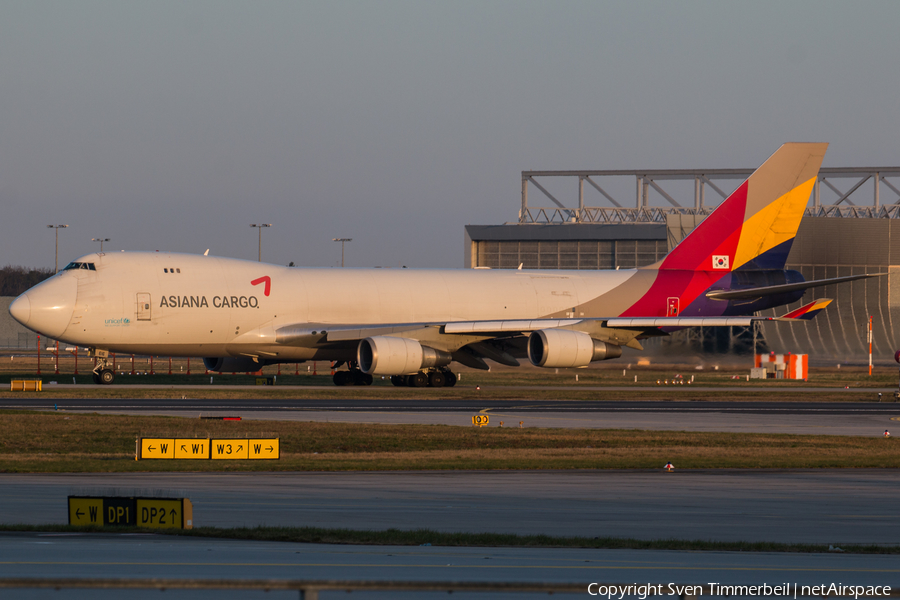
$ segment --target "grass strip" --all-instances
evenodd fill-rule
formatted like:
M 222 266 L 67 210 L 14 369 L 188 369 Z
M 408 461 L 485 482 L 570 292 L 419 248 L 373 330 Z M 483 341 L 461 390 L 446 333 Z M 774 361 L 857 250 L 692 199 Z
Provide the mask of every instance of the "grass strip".
M 140 533 L 253 541 L 330 544 L 405 546 L 482 547 L 617 549 L 633 549 L 699 551 L 818 553 L 836 552 L 831 546 L 820 544 L 665 539 L 653 540 L 607 537 L 571 537 L 490 533 L 447 533 L 424 529 L 409 530 L 391 529 L 378 531 L 305 527 L 273 527 L 231 528 L 201 527 L 188 530 L 165 530 L 130 527 L 80 527 L 64 525 L 0 525 L 0 532 L 108 533 Z M 872 545 L 841 545 L 839 552 L 857 554 L 900 554 L 900 546 Z
M 899 438 L 722 432 L 651 431 L 616 429 L 478 428 L 469 426 L 302 422 L 298 421 L 213 421 L 180 417 L 1 411 L 0 416 L 0 472 L 166 472 L 458 470 L 617 469 L 660 469 L 669 460 L 679 469 L 721 469 L 900 468 L 900 442 Z M 135 437 L 172 438 L 281 438 L 282 459 L 276 461 L 134 460 Z
M 464 371 L 456 388 L 431 389 L 394 387 L 387 378 L 376 378 L 373 386 L 360 388 L 335 388 L 326 363 L 320 375 L 296 375 L 287 369 L 279 376 L 275 367 L 265 367 L 264 376 L 276 378 L 276 386 L 256 386 L 257 376 L 248 374 L 210 373 L 179 374 L 132 374 L 126 369 L 117 376 L 116 383 L 127 389 L 114 389 L 93 385 L 90 373 L 83 368 L 77 377 L 65 368 L 58 375 L 47 370 L 39 377 L 32 371 L 23 371 L 18 363 L 0 361 L 0 398 L 13 397 L 25 399 L 105 398 L 228 399 L 258 398 L 328 399 L 332 398 L 381 399 L 386 396 L 399 397 L 467 399 L 476 398 L 507 399 L 597 399 L 597 390 L 582 389 L 587 387 L 618 388 L 634 388 L 634 391 L 603 390 L 604 398 L 611 400 L 639 400 L 647 398 L 646 386 L 654 386 L 654 399 L 703 400 L 772 400 L 769 387 L 796 388 L 797 394 L 779 393 L 779 398 L 792 401 L 877 401 L 877 393 L 871 388 L 893 388 L 897 382 L 895 370 L 880 367 L 870 377 L 865 369 L 856 367 L 840 369 L 819 367 L 811 370 L 808 380 L 747 380 L 747 368 L 732 368 L 697 370 L 692 365 L 664 365 L 632 368 L 630 364 L 617 367 L 610 365 L 581 369 L 542 369 L 526 366 L 485 371 Z M 42 378 L 44 391 L 39 393 L 8 391 L 7 383 L 12 379 L 31 379 Z M 693 387 L 724 387 L 747 389 L 739 395 L 723 398 L 712 392 L 692 392 Z M 835 392 L 809 393 L 803 389 L 833 387 Z M 77 389 L 60 389 L 50 382 L 64 384 L 78 383 Z M 253 390 L 228 388 L 234 386 L 252 386 Z M 502 389 L 523 386 L 531 389 Z M 849 387 L 853 392 L 839 391 Z
M 897 382 L 896 366 L 877 365 L 872 375 L 868 374 L 867 367 L 847 366 L 840 368 L 818 366 L 810 368 L 807 381 L 784 379 L 746 380 L 753 362 L 750 356 L 732 364 L 719 367 L 690 364 L 656 364 L 648 366 L 618 363 L 595 363 L 589 368 L 542 369 L 526 363 L 517 368 L 498 367 L 486 372 L 459 367 L 454 369 L 461 376 L 460 385 L 467 386 L 587 386 L 643 386 L 684 381 L 686 388 L 692 379 L 693 385 L 710 386 L 746 387 L 750 389 L 764 389 L 773 385 L 781 387 L 895 387 Z M 214 385 L 256 385 L 258 375 L 246 373 L 206 373 L 201 365 L 198 371 L 196 361 L 191 376 L 177 365 L 171 375 L 167 373 L 167 366 L 156 361 L 155 374 L 149 375 L 149 363 L 137 364 L 133 375 L 130 362 L 119 361 L 116 380 L 118 385 L 190 385 L 200 387 Z M 0 384 L 8 383 L 12 379 L 42 379 L 46 388 L 51 381 L 67 384 L 92 385 L 92 379 L 88 364 L 81 362 L 79 374 L 75 375 L 71 357 L 60 362 L 60 373 L 54 372 L 56 367 L 43 363 L 42 375 L 36 375 L 36 361 L 22 362 L 23 357 L 17 355 L 14 360 L 4 360 L 6 353 L 0 351 Z M 264 367 L 262 377 L 275 377 L 276 385 L 305 386 L 333 386 L 329 363 L 318 363 L 319 369 L 317 376 L 305 371 L 306 364 L 301 372 L 285 365 L 282 370 L 275 366 Z M 395 389 L 387 378 L 376 377 L 373 388 Z

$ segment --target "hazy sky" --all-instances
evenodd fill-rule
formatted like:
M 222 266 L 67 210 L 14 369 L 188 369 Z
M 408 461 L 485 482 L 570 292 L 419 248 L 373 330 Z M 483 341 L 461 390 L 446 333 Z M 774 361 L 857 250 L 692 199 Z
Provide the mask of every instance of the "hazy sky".
M 263 260 L 284 264 L 337 266 L 341 248 L 332 237 L 349 237 L 348 266 L 461 267 L 465 225 L 515 221 L 519 207 L 521 170 L 756 167 L 784 141 L 830 141 L 824 167 L 900 165 L 900 35 L 900 2 L 879 2 L 598 2 L 461 1 L 369 2 L 83 1 L 0 1 L 0 264 L 53 267 L 53 222 L 71 225 L 60 233 L 60 264 L 97 249 L 91 237 L 110 237 L 106 250 L 167 250 L 257 259 L 257 233 L 249 223 L 274 223 L 263 235 Z M 885 189 L 882 202 L 895 201 Z

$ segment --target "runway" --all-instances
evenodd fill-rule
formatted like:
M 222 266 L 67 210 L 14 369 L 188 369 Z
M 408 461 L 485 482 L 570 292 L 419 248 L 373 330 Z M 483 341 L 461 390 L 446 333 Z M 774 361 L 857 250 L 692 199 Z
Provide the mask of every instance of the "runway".
M 884 431 L 900 425 L 900 404 L 891 402 L 840 402 L 670 401 L 651 400 L 625 401 L 510 400 L 385 398 L 375 400 L 353 399 L 182 399 L 96 399 L 24 400 L 17 398 L 1 398 L 0 408 L 54 410 L 124 414 L 152 414 L 195 418 L 199 416 L 240 416 L 245 419 L 402 424 L 432 424 L 470 426 L 472 414 L 488 414 L 491 426 L 519 427 L 578 428 L 606 428 L 660 430 L 882 436 Z
M 328 398 L 322 399 L 248 398 L 129 399 L 117 398 L 47 398 L 25 399 L 13 397 L 0 398 L 0 409 L 51 409 L 55 408 L 93 410 L 127 409 L 137 411 L 178 410 L 200 411 L 213 410 L 324 411 L 435 412 L 467 412 L 485 409 L 496 410 L 512 409 L 529 412 L 607 412 L 688 412 L 692 413 L 715 412 L 766 414 L 815 414 L 836 415 L 900 413 L 900 403 L 886 402 L 801 402 L 779 401 L 682 401 L 669 399 L 651 400 L 606 401 L 601 397 L 591 400 L 550 400 L 471 398 L 460 399 L 389 397 L 378 399 L 355 399 Z

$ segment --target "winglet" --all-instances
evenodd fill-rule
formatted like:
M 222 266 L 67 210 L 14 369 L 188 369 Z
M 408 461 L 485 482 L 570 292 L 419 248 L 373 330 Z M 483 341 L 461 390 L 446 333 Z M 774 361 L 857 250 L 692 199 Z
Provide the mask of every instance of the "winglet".
M 832 301 L 831 299 L 823 299 L 819 300 L 816 300 L 784 315 L 776 319 L 779 320 L 786 320 L 790 321 L 795 320 L 810 320 L 827 307 Z

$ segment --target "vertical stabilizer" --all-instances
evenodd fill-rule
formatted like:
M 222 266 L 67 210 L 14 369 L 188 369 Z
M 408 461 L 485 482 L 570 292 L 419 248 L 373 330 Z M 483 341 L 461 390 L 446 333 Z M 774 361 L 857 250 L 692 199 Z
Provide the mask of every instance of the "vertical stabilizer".
M 740 269 L 783 269 L 813 187 L 827 147 L 827 143 L 785 143 L 657 265 L 658 269 L 699 271 L 728 272 Z

